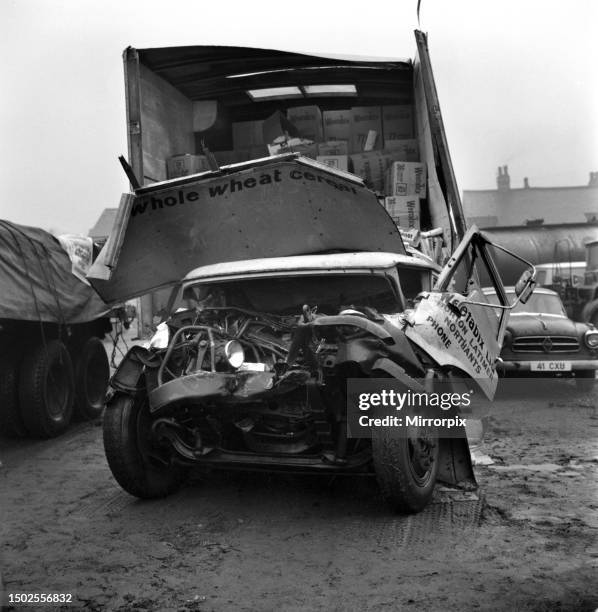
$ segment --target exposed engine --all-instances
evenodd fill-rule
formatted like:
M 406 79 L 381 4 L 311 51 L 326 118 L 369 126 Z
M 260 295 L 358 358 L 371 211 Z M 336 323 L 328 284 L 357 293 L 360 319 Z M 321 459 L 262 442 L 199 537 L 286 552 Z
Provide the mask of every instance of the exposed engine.
M 297 326 L 299 317 L 295 316 L 284 317 L 257 313 L 233 307 L 205 308 L 199 312 L 187 311 L 175 314 L 168 322 L 171 333 L 171 349 L 165 359 L 168 375 L 164 378 L 180 376 L 197 370 L 220 371 L 250 370 L 255 371 L 274 371 L 277 364 L 284 364 L 288 357 L 293 331 Z M 238 363 L 241 349 L 243 354 L 242 362 Z
M 224 380 L 238 393 L 231 402 L 225 396 L 191 399 L 175 403 L 167 416 L 156 420 L 154 427 L 160 437 L 169 439 L 178 451 L 188 456 L 207 453 L 211 448 L 246 449 L 256 452 L 294 454 L 305 452 L 314 447 L 325 448 L 331 446 L 331 415 L 325 412 L 320 394 L 323 371 L 330 368 L 336 346 L 314 339 L 312 328 L 304 325 L 313 314 L 307 307 L 298 315 L 283 316 L 258 313 L 233 307 L 215 307 L 197 311 L 186 311 L 175 314 L 168 322 L 170 337 L 168 349 L 163 353 L 157 376 L 157 387 L 178 379 L 213 373 L 230 376 Z

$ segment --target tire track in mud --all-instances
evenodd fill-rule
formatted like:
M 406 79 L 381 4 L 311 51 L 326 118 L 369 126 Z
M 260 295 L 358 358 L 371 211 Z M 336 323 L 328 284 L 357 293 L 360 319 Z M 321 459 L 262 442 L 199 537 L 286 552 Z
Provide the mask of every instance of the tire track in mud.
M 456 490 L 449 490 L 441 488 L 436 492 L 434 501 L 420 513 L 405 516 L 387 515 L 372 517 L 371 521 L 355 520 L 346 526 L 346 538 L 364 537 L 380 546 L 391 546 L 395 548 L 410 548 L 428 544 L 432 541 L 461 539 L 465 536 L 474 532 L 480 527 L 485 503 L 484 495 L 480 493 L 467 493 Z

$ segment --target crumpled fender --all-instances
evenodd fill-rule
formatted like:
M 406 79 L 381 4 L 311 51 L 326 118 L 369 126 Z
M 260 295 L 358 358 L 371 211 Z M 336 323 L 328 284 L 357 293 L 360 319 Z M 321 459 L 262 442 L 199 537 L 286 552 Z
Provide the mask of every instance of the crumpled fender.
M 394 340 L 391 334 L 381 325 L 364 317 L 358 315 L 343 314 L 332 316 L 322 316 L 315 319 L 310 324 L 315 327 L 330 326 L 352 326 L 360 328 L 377 337 L 387 344 L 392 344 Z
M 156 373 L 160 364 L 160 360 L 159 356 L 140 346 L 134 346 L 128 351 L 110 380 L 110 385 L 113 389 L 129 393 L 136 393 L 146 388 L 146 383 L 144 375 L 149 371 Z
M 459 438 L 444 438 L 439 440 L 439 469 L 437 479 L 451 485 L 458 485 L 467 489 L 477 488 L 468 441 L 464 430 L 463 436 Z M 374 363 L 372 370 L 384 372 L 391 377 L 398 380 L 408 388 L 421 393 L 426 389 L 419 381 L 409 376 L 404 369 L 389 359 L 381 358 Z
M 439 440 L 439 468 L 437 476 L 437 480 L 453 485 L 457 485 L 468 490 L 477 488 L 477 484 L 471 460 L 471 456 L 468 441 L 465 435 L 461 438 L 443 438 Z
M 380 324 L 364 317 L 346 314 L 348 315 L 325 316 L 319 317 L 309 324 L 314 327 L 352 326 L 362 329 L 368 333 L 370 337 L 352 338 L 340 343 L 337 358 L 337 363 L 352 361 L 358 363 L 365 373 L 369 374 L 377 361 L 384 358 L 407 365 L 411 370 L 423 375 L 424 370 L 409 341 L 402 330 L 390 324 L 386 321 Z

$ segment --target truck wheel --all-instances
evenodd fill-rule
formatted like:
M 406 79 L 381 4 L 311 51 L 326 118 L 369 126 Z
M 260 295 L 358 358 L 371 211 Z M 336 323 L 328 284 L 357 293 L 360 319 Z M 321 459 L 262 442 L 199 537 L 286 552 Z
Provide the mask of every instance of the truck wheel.
M 429 503 L 432 497 L 438 471 L 438 438 L 414 427 L 410 437 L 396 438 L 386 428 L 372 437 L 372 452 L 374 468 L 379 485 L 384 496 L 395 511 L 405 514 L 419 512 Z
M 20 355 L 10 354 L 6 354 L 0 357 L 0 433 L 6 437 L 17 438 L 26 436 L 27 432 L 20 411 L 18 393 L 18 378 Z
M 110 374 L 110 369 L 107 355 L 103 343 L 95 336 L 86 341 L 76 360 L 75 373 L 75 415 L 82 420 L 91 420 L 101 416 L 105 401 Z
M 595 370 L 584 370 L 582 371 L 577 371 L 575 377 L 575 381 L 576 387 L 579 391 L 584 392 L 588 392 L 593 390 L 596 381 L 595 376 Z
M 31 347 L 26 353 L 22 363 L 19 384 L 19 398 L 24 424 L 28 431 L 34 436 L 48 438 L 57 436 L 67 429 L 72 416 L 74 400 L 74 380 L 72 362 L 67 349 L 63 343 L 57 340 L 50 340 L 46 343 Z
M 150 432 L 151 422 L 145 397 L 133 397 L 117 392 L 109 402 L 104 413 L 103 439 L 106 458 L 113 475 L 122 488 L 133 496 L 145 499 L 164 497 L 178 489 L 186 478 L 188 470 L 184 467 L 166 464 L 151 456 Z

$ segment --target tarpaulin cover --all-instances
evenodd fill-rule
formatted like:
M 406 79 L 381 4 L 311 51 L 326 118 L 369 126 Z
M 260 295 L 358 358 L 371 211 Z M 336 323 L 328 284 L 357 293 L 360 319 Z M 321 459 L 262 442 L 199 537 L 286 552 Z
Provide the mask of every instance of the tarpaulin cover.
M 9 319 L 73 324 L 87 322 L 95 319 L 107 312 L 108 308 L 91 287 L 80 280 L 73 273 L 71 260 L 56 238 L 42 229 L 17 225 L 0 219 L 0 319 Z

